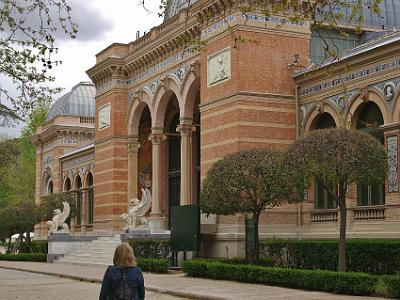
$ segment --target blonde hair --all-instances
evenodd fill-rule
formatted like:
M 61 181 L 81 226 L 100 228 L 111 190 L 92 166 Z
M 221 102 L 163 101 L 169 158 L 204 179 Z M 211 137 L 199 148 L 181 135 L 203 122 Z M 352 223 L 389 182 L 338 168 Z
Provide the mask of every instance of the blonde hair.
M 113 261 L 114 265 L 118 267 L 132 267 L 137 266 L 136 258 L 133 251 L 132 247 L 128 244 L 127 243 L 123 243 L 118 246 L 115 250 Z

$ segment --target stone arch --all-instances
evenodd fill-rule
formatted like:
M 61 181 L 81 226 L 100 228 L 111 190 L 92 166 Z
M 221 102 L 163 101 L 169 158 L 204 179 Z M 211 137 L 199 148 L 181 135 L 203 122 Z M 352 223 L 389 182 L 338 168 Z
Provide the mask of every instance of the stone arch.
M 400 88 L 398 88 L 392 100 L 390 101 L 394 102 L 392 104 L 393 110 L 392 117 L 391 121 L 396 123 L 400 121 Z
M 353 98 L 353 101 L 349 105 L 349 107 L 346 119 L 346 126 L 350 128 L 355 128 L 356 126 L 357 119 L 356 117 L 359 111 L 363 106 L 366 103 L 370 101 L 377 105 L 382 115 L 384 124 L 387 124 L 391 122 L 391 120 L 386 103 L 378 91 L 374 89 L 370 89 L 372 90 L 368 90 L 367 94 L 361 92 Z
M 307 133 L 313 130 L 318 119 L 323 113 L 326 113 L 330 115 L 333 119 L 335 121 L 336 127 L 341 127 L 342 125 L 341 119 L 336 109 L 329 103 L 322 102 L 318 102 L 311 108 L 308 114 L 305 119 L 303 133 Z
M 164 128 L 164 122 L 167 106 L 171 97 L 174 95 L 176 96 L 180 109 L 180 111 L 183 106 L 183 102 L 182 97 L 180 91 L 179 84 L 173 76 L 167 76 L 163 78 L 156 92 L 153 103 L 154 105 L 154 115 L 152 115 L 152 127 L 160 128 Z
M 54 192 L 54 180 L 53 171 L 50 167 L 46 167 L 46 168 L 43 174 L 42 185 L 42 193 L 43 195 L 47 195 L 50 194 L 49 191 L 49 186 L 51 182 L 53 190 Z
M 130 109 L 128 113 L 128 135 L 133 136 L 137 136 L 139 131 L 139 126 L 140 120 L 142 113 L 146 106 L 149 108 L 150 114 L 153 120 L 153 116 L 154 112 L 150 95 L 146 90 L 142 89 L 139 93 L 137 100 L 133 100 L 134 102 Z
M 193 117 L 193 112 L 196 99 L 196 94 L 200 89 L 200 77 L 196 77 L 194 73 L 193 72 L 189 72 L 189 74 L 187 78 L 185 86 L 183 86 L 182 93 L 182 97 L 184 102 L 182 106 L 180 108 L 180 114 L 181 118 L 190 119 Z
M 74 178 L 73 183 L 73 189 L 78 190 L 76 189 L 81 189 L 83 186 L 82 178 L 81 174 L 77 174 Z
M 68 177 L 66 177 L 64 181 L 63 187 L 63 191 L 66 192 L 72 189 L 72 183 L 70 178 Z

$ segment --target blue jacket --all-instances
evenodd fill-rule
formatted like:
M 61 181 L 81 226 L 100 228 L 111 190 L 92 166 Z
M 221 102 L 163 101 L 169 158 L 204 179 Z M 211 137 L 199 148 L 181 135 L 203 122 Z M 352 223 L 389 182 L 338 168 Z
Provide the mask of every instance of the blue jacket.
M 110 265 L 105 272 L 100 293 L 99 300 L 112 300 L 112 291 L 117 287 L 119 283 L 122 279 L 122 268 L 115 267 Z M 125 269 L 129 269 L 127 273 L 127 280 L 128 284 L 136 290 L 136 296 L 133 300 L 143 300 L 145 297 L 144 278 L 141 269 L 138 267 L 128 267 Z

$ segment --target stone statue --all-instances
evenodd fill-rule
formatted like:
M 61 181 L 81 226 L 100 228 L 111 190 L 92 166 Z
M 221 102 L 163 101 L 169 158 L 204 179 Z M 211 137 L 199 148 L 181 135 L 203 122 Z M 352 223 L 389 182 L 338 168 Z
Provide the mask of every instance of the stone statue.
M 141 188 L 142 196 L 141 200 L 134 198 L 130 200 L 132 206 L 127 213 L 122 214 L 121 217 L 125 222 L 124 230 L 127 230 L 137 228 L 148 228 L 148 221 L 145 215 L 149 210 L 152 202 L 152 198 L 151 191 L 149 187 L 145 186 L 142 190 Z
M 70 213 L 70 206 L 68 202 L 64 201 L 62 202 L 63 206 L 63 210 L 62 213 L 60 209 L 55 209 L 53 218 L 47 222 L 47 223 L 49 227 L 49 234 L 58 232 L 67 233 L 69 232 L 69 227 L 65 222 L 65 221 L 68 217 Z

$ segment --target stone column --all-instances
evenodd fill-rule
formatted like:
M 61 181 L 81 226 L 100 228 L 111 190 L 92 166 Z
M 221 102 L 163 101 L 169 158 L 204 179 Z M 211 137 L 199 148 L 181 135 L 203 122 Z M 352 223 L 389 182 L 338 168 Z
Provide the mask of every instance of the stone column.
M 81 233 L 85 234 L 86 232 L 87 220 L 88 194 L 88 189 L 86 188 L 82 188 L 81 190 L 82 194 L 81 209 Z
M 131 137 L 128 142 L 128 200 L 128 204 L 129 206 L 129 202 L 132 198 L 136 198 L 138 195 L 138 187 L 137 183 L 138 179 L 138 153 L 140 146 L 140 144 L 137 137 Z
M 152 232 L 164 232 L 166 228 L 165 223 L 165 218 L 164 218 L 161 210 L 162 204 L 162 189 L 161 191 L 162 181 L 161 165 L 162 143 L 166 140 L 166 136 L 163 133 L 163 128 L 152 128 L 152 132 L 148 139 L 152 141 L 152 201 L 151 212 L 149 222 L 150 228 Z
M 192 119 L 182 119 L 176 131 L 181 133 L 181 167 L 180 202 L 181 205 L 187 205 L 191 203 L 191 180 L 192 176 L 191 171 L 191 154 L 192 150 L 191 143 L 191 138 L 192 132 L 196 129 L 192 125 Z

